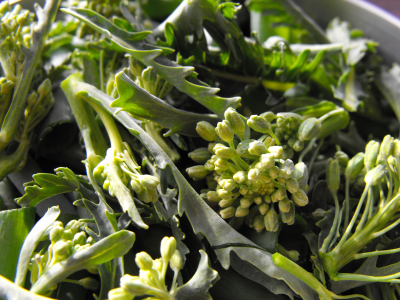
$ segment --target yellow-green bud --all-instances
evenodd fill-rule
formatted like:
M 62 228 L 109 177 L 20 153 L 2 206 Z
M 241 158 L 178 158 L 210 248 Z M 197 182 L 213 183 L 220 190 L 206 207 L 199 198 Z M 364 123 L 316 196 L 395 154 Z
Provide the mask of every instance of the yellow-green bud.
M 321 127 L 322 127 L 321 121 L 316 118 L 312 117 L 313 118 L 309 118 L 302 122 L 299 128 L 298 132 L 298 136 L 300 141 L 308 141 L 314 138 L 318 137 L 321 131 Z
M 275 163 L 275 158 L 274 154 L 270 153 L 266 153 L 268 154 L 262 154 L 260 157 L 260 161 L 264 168 L 269 169 L 273 167 Z
M 160 251 L 161 251 L 161 255 L 164 260 L 165 261 L 169 261 L 174 253 L 176 249 L 176 241 L 174 237 L 164 237 L 161 242 Z
M 108 296 L 109 300 L 133 300 L 134 296 L 134 295 L 131 294 L 126 292 L 123 288 L 119 287 L 121 288 L 116 288 L 109 291 Z
M 280 159 L 282 156 L 283 152 L 283 148 L 280 146 L 272 146 L 268 148 L 268 152 L 272 154 L 273 154 L 275 159 Z
M 345 152 L 341 151 L 337 151 L 334 156 L 337 160 L 338 159 L 340 167 L 342 168 L 346 168 L 349 161 L 349 157 L 348 156 Z
M 259 206 L 259 212 L 262 214 L 260 215 L 265 215 L 268 211 L 269 210 L 269 206 L 268 204 L 264 202 L 265 203 L 261 203 Z
M 265 112 L 260 115 L 260 117 L 264 118 L 267 122 L 271 123 L 276 117 L 274 113 L 270 111 L 266 112 Z
M 170 267 L 173 271 L 177 272 L 183 268 L 183 260 L 181 255 L 179 251 L 177 250 L 176 249 L 170 261 Z
M 195 162 L 199 164 L 203 164 L 205 163 L 211 158 L 212 154 L 207 148 L 199 148 L 189 153 L 188 156 Z
M 54 225 L 49 234 L 49 237 L 52 243 L 54 243 L 61 239 L 64 231 L 64 228 L 62 222 L 57 221 Z
M 373 186 L 376 185 L 381 182 L 381 181 L 384 177 L 386 173 L 386 168 L 384 165 L 380 164 L 373 169 L 367 172 L 367 173 L 365 176 L 365 182 Z
M 247 181 L 247 173 L 243 171 L 239 171 L 237 172 L 233 175 L 233 179 L 239 184 L 243 183 L 246 179 Z
M 260 170 L 259 170 L 255 168 L 251 169 L 250 169 L 248 173 L 248 179 L 252 181 L 257 181 L 259 178 L 260 174 Z
M 243 198 L 241 199 L 240 200 L 240 206 L 243 208 L 249 208 L 253 202 L 254 201 L 253 199 Z
M 60 261 L 66 258 L 71 255 L 71 251 L 72 249 L 71 244 L 64 241 L 64 240 L 60 240 L 54 244 L 52 250 L 53 248 L 53 254 L 56 261 Z
M 95 290 L 99 289 L 100 285 L 99 281 L 98 281 L 95 279 L 90 277 L 86 277 L 78 281 L 80 285 L 87 289 L 91 290 Z
M 99 270 L 98 270 L 97 266 L 91 266 L 87 268 L 88 269 L 86 270 L 92 274 L 99 274 Z
M 396 139 L 393 142 L 393 153 L 392 155 L 397 158 L 399 158 L 400 156 L 400 140 Z
M 329 158 L 327 161 L 326 166 L 326 178 L 328 186 L 328 187 L 332 192 L 336 192 L 339 188 L 340 180 L 340 170 L 339 161 L 336 159 Z
M 306 186 L 308 182 L 308 169 L 306 165 L 302 162 L 295 164 L 295 169 L 293 175 L 294 178 L 296 178 L 299 184 L 299 187 L 302 188 Z
M 147 284 L 143 283 L 141 279 L 137 276 L 136 276 L 125 275 L 121 277 L 120 282 L 120 286 L 126 291 L 131 294 L 136 295 L 140 295 L 148 293 L 149 287 Z
M 258 205 L 262 203 L 262 198 L 259 196 L 258 196 L 253 199 L 254 203 L 256 203 Z
M 284 179 L 288 179 L 291 178 L 291 177 L 295 171 L 295 167 L 293 161 L 289 159 L 287 159 L 282 165 L 280 169 L 280 177 L 281 175 Z
M 206 170 L 203 165 L 198 165 L 196 166 L 190 167 L 186 169 L 186 171 L 189 176 L 190 177 L 196 180 L 199 180 L 204 178 L 208 175 L 209 171 Z
M 295 207 L 293 202 L 291 200 L 290 202 L 290 207 L 288 211 L 286 212 L 282 212 L 282 210 L 280 214 L 281 216 L 282 222 L 287 224 L 290 225 L 294 224 L 295 218 Z
M 211 142 L 215 141 L 219 141 L 219 139 L 215 129 L 214 126 L 209 123 L 205 121 L 201 121 L 197 123 L 196 130 L 199 135 L 204 139 L 207 141 Z
M 274 206 L 271 206 L 266 214 L 265 213 L 264 220 L 264 225 L 267 231 L 274 232 L 276 232 L 279 228 L 279 221 L 278 216 L 273 207 Z
M 264 197 L 264 201 L 269 204 L 270 203 L 272 202 L 271 196 L 269 195 L 265 195 Z
M 229 169 L 230 168 L 230 164 L 227 160 L 220 158 L 218 158 L 215 162 L 214 164 L 217 169 L 218 167 L 218 171 L 225 171 Z
M 153 261 L 151 257 L 148 253 L 144 252 L 141 252 L 136 254 L 135 261 L 137 265 L 141 270 L 148 271 L 152 269 L 153 265 Z
M 156 189 L 156 188 L 160 183 L 159 179 L 157 177 L 150 175 L 142 175 L 139 177 L 140 183 L 140 184 L 144 186 L 145 188 L 150 189 Z
M 238 135 L 240 136 L 244 134 L 246 126 L 244 120 L 243 122 L 244 117 L 239 114 L 236 110 L 232 108 L 228 108 L 225 112 L 224 115 L 225 119 L 230 123 L 233 133 Z
M 227 199 L 223 199 L 218 202 L 218 205 L 222 208 L 226 208 L 232 206 L 233 202 L 234 204 L 235 199 L 233 198 L 229 198 Z
M 213 149 L 214 153 L 219 157 L 225 159 L 231 159 L 235 154 L 235 150 L 229 147 L 227 147 L 221 144 L 216 144 L 214 148 Z
M 279 176 L 280 172 L 280 170 L 277 166 L 273 166 L 275 167 L 270 168 L 269 172 L 268 172 L 270 177 L 273 179 L 275 179 Z
M 259 141 L 254 141 L 249 144 L 249 148 L 248 150 L 251 155 L 254 155 L 259 156 L 268 152 L 268 149 L 263 142 Z
M 380 145 L 378 142 L 371 140 L 367 145 L 365 151 L 364 163 L 367 170 L 368 171 L 372 169 L 376 166 L 377 159 L 379 152 Z
M 62 239 L 67 240 L 72 240 L 73 236 L 74 236 L 71 229 L 68 229 L 64 230 L 64 231 L 62 235 Z
M 209 143 L 207 148 L 210 153 L 215 154 L 213 150 L 213 149 L 217 143 L 215 142 L 211 143 Z
M 230 191 L 234 190 L 237 186 L 236 182 L 232 179 L 225 179 L 223 185 L 220 184 L 223 188 L 224 189 L 228 191 Z
M 220 214 L 223 219 L 227 219 L 233 217 L 235 215 L 236 209 L 234 206 L 230 206 L 230 207 L 225 208 L 220 211 Z
M 377 161 L 378 164 L 384 163 L 390 155 L 392 155 L 394 147 L 394 142 L 393 144 L 394 138 L 389 135 L 386 135 L 383 140 L 380 146 L 380 150 Z
M 292 193 L 293 193 L 297 192 L 300 188 L 299 189 L 299 184 L 297 180 L 297 179 L 294 178 L 290 178 L 286 180 L 285 183 L 287 187 L 289 192 Z
M 74 246 L 77 245 L 85 245 L 86 243 L 87 238 L 85 232 L 78 232 L 80 233 L 76 233 L 73 238 L 72 242 Z
M 70 229 L 72 233 L 72 235 L 74 235 L 79 231 L 83 230 L 86 226 L 86 223 L 81 222 L 76 220 L 72 220 L 65 226 L 65 230 L 69 230 Z M 71 238 L 72 240 L 72 237 Z
M 208 191 L 207 193 L 207 197 L 208 201 L 214 202 L 218 202 L 222 199 L 217 195 L 219 194 L 215 191 Z
M 271 125 L 267 120 L 257 115 L 252 115 L 247 121 L 247 125 L 254 130 L 261 133 L 268 133 L 272 132 Z
M 228 191 L 224 189 L 220 189 L 216 191 L 218 192 L 217 193 L 220 198 L 225 199 L 230 199 L 232 196 L 232 192 L 230 191 Z
M 305 192 L 301 189 L 297 192 L 292 194 L 293 200 L 296 204 L 300 206 L 304 206 L 308 204 L 308 198 Z
M 359 152 L 350 160 L 349 161 L 345 170 L 345 177 L 349 179 L 354 180 L 364 167 L 364 161 L 365 157 L 364 153 L 360 152 Z
M 264 217 L 261 215 L 256 215 L 258 216 L 254 217 L 253 224 L 252 224 L 255 230 L 259 233 L 263 230 L 265 226 L 264 223 Z
M 236 208 L 235 216 L 239 218 L 240 217 L 244 217 L 249 214 L 249 208 L 244 208 L 240 206 Z
M 287 197 L 282 200 L 278 202 L 279 209 L 280 211 L 285 213 L 289 211 L 290 209 L 290 204 L 291 202 Z
M 234 137 L 234 134 L 230 125 L 228 121 L 227 120 L 223 120 L 223 121 L 218 123 L 216 128 L 215 129 L 215 130 L 217 134 L 224 142 L 228 143 L 228 144 L 232 142 Z

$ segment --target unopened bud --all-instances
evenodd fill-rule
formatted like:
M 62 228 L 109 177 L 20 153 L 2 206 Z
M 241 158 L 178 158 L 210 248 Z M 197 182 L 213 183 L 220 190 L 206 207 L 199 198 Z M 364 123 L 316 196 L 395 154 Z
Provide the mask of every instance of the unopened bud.
M 227 219 L 233 217 L 235 215 L 236 209 L 234 206 L 230 206 L 230 207 L 225 208 L 220 211 L 220 214 L 223 219 Z
M 235 154 L 235 150 L 229 147 L 227 147 L 221 144 L 216 144 L 214 148 L 213 149 L 214 153 L 219 157 L 225 159 L 231 159 Z
M 396 139 L 393 142 L 393 153 L 392 155 L 397 158 L 399 158 L 400 156 L 400 140 Z
M 122 288 L 120 287 L 121 288 L 116 288 L 109 291 L 108 296 L 109 300 L 132 300 L 132 298 L 133 296 Z
M 216 128 L 215 129 L 216 132 L 221 139 L 228 144 L 233 142 L 234 134 L 230 125 L 228 121 L 227 120 L 223 120 L 223 121 L 218 123 Z
M 156 188 L 160 183 L 159 179 L 157 177 L 150 175 L 141 175 L 139 178 L 140 184 L 144 186 L 145 188 L 150 189 L 156 189 Z M 204 167 L 203 168 L 204 170 Z
M 308 204 L 308 198 L 305 192 L 301 189 L 297 192 L 292 194 L 293 200 L 296 204 L 300 206 L 304 206 Z
M 280 169 L 281 171 L 281 176 L 286 179 L 288 179 L 293 175 L 295 171 L 295 167 L 293 161 L 289 159 L 287 159 L 282 165 Z
M 224 189 L 221 189 L 217 190 L 217 192 L 218 196 L 222 199 L 230 199 L 232 196 L 232 192 L 230 191 L 228 191 Z M 220 203 L 221 205 L 221 202 Z
M 287 187 L 289 192 L 292 193 L 293 193 L 297 192 L 300 188 L 299 189 L 299 184 L 297 180 L 297 179 L 294 178 L 290 178 L 286 180 L 285 183 Z
M 244 208 L 240 206 L 238 207 L 237 208 L 235 214 L 236 217 L 244 217 L 249 214 L 249 208 Z
M 215 129 L 214 126 L 209 123 L 205 121 L 201 121 L 197 123 L 196 130 L 199 135 L 204 139 L 207 141 L 211 142 L 215 141 L 219 141 L 219 139 Z
M 215 191 L 208 191 L 207 193 L 207 197 L 208 201 L 214 202 L 218 202 L 222 199 L 217 195 L 219 194 Z
M 258 215 L 254 217 L 253 224 L 252 224 L 255 230 L 259 233 L 263 230 L 265 226 L 264 223 L 264 217 L 262 215 Z
M 205 169 L 203 165 L 199 165 L 191 167 L 190 167 L 186 169 L 187 174 L 192 178 L 195 180 L 199 180 L 205 178 L 208 174 L 209 172 Z
M 137 265 L 141 270 L 148 271 L 152 269 L 153 265 L 153 261 L 151 257 L 148 253 L 144 252 L 141 252 L 136 254 L 135 261 Z
M 86 277 L 78 281 L 80 285 L 87 289 L 91 290 L 95 290 L 99 289 L 100 285 L 99 281 L 98 281 L 95 279 L 90 277 Z
M 233 179 L 239 184 L 243 183 L 246 179 L 247 181 L 247 176 L 246 172 L 242 171 L 240 171 L 236 172 L 233 176 Z
M 183 267 L 183 260 L 181 255 L 179 251 L 177 250 L 176 249 L 170 261 L 170 268 L 174 271 L 176 272 L 182 269 Z
M 247 121 L 247 125 L 254 130 L 261 133 L 268 133 L 272 132 L 271 125 L 267 120 L 261 117 L 256 115 L 252 115 Z
M 274 113 L 270 111 L 266 112 L 265 112 L 260 115 L 260 117 L 264 118 L 267 122 L 271 123 L 276 117 Z
M 343 109 L 338 109 L 328 113 L 322 117 L 321 116 L 322 121 L 322 125 L 321 130 L 318 136 L 318 138 L 324 138 L 332 134 L 332 133 L 345 128 L 348 124 L 350 119 L 349 114 Z
M 211 158 L 212 154 L 207 148 L 199 148 L 189 153 L 188 156 L 195 162 L 199 164 L 203 164 L 205 163 Z
M 295 178 L 296 178 L 299 184 L 299 187 L 302 188 L 306 186 L 308 182 L 308 169 L 306 165 L 302 162 L 295 164 L 295 170 L 293 176 Z
M 326 166 L 326 178 L 328 186 L 328 187 L 332 192 L 336 192 L 339 188 L 340 180 L 340 170 L 339 161 L 336 159 L 329 158 L 327 161 Z
M 71 229 L 68 229 L 64 230 L 64 231 L 62 235 L 62 239 L 67 240 L 72 240 L 72 239 L 74 235 L 75 234 L 73 234 Z
M 279 176 L 280 172 L 280 170 L 277 166 L 273 166 L 275 167 L 270 168 L 269 172 L 268 172 L 270 177 L 273 179 L 275 179 Z
M 346 168 L 349 161 L 349 157 L 348 156 L 345 152 L 341 151 L 337 151 L 334 156 L 337 160 L 338 159 L 340 167 L 342 168 Z
M 295 207 L 293 202 L 291 200 L 290 202 L 290 207 L 288 211 L 286 212 L 281 211 L 280 215 L 281 215 L 282 222 L 288 224 L 288 225 L 292 225 L 294 223 L 295 219 Z
M 368 171 L 372 169 L 376 166 L 377 159 L 379 152 L 380 145 L 378 142 L 371 140 L 367 145 L 365 149 L 365 152 L 364 163 L 367 170 Z
M 66 242 L 62 240 L 60 240 L 54 244 L 53 247 L 53 254 L 56 261 L 60 261 L 66 258 L 71 255 L 71 251 L 72 249 L 71 244 Z
M 271 196 L 269 195 L 265 195 L 264 197 L 264 201 L 269 204 L 270 203 L 272 202 Z
M 354 180 L 364 167 L 364 161 L 365 157 L 364 153 L 360 152 L 359 152 L 350 160 L 349 161 L 345 170 L 345 176 L 346 178 Z
M 141 77 L 142 72 L 144 69 L 144 65 L 137 60 L 135 59 L 130 58 L 129 61 L 129 69 L 134 76 L 137 77 Z
M 135 295 L 140 295 L 148 293 L 149 287 L 147 284 L 143 283 L 141 279 L 137 276 L 123 275 L 120 280 L 120 284 L 121 288 L 122 288 L 129 293 Z
M 164 260 L 165 261 L 169 261 L 174 253 L 176 249 L 176 241 L 174 237 L 164 237 L 161 242 L 160 251 L 161 251 L 161 255 Z
M 265 153 L 267 154 L 262 154 L 260 157 L 260 161 L 263 167 L 263 168 L 268 169 L 272 168 L 275 164 L 275 158 L 274 154 L 270 153 Z
M 279 210 L 284 213 L 289 212 L 290 208 L 291 201 L 290 201 L 287 197 L 282 200 L 278 202 Z
M 248 150 L 251 155 L 254 155 L 259 156 L 268 152 L 268 149 L 263 142 L 259 141 L 254 141 L 249 144 L 249 148 Z
M 272 146 L 268 148 L 268 152 L 274 155 L 275 159 L 280 159 L 282 156 L 283 152 L 283 148 L 280 146 Z
M 250 169 L 248 173 L 248 179 L 252 181 L 257 181 L 259 178 L 260 174 L 260 170 L 259 170 L 255 168 L 251 169 Z
M 276 232 L 279 228 L 279 221 L 278 216 L 273 207 L 274 206 L 271 206 L 266 214 L 265 213 L 264 220 L 264 225 L 267 231 L 274 232 Z
M 240 200 L 240 206 L 243 208 L 249 208 L 253 202 L 254 201 L 253 199 L 243 198 L 241 199 Z
M 365 182 L 368 184 L 373 186 L 379 184 L 384 177 L 386 173 L 386 167 L 383 165 L 381 164 L 369 171 L 367 173 L 365 176 Z
M 240 142 L 236 147 L 235 154 L 239 156 L 245 158 L 254 159 L 257 157 L 249 153 L 250 142 L 251 143 L 255 141 L 256 140 L 251 139 Z
M 235 189 L 237 186 L 236 182 L 232 179 L 227 179 L 224 181 L 223 188 L 224 189 L 228 191 L 231 191 Z
M 321 121 L 316 118 L 312 117 L 314 118 L 309 118 L 302 122 L 299 128 L 298 132 L 299 140 L 302 141 L 308 141 L 319 136 L 322 126 Z
M 42 82 L 42 83 L 38 88 L 38 93 L 41 94 L 42 97 L 46 97 L 47 95 L 51 93 L 52 89 L 51 81 L 48 79 L 47 79 Z
M 392 156 L 394 145 L 393 140 L 394 142 L 394 138 L 389 135 L 386 135 L 383 140 L 380 146 L 380 150 L 377 161 L 378 164 L 384 163 L 391 154 Z
M 62 222 L 55 222 L 55 223 L 49 234 L 49 237 L 52 243 L 54 243 L 61 239 L 64 231 L 64 228 Z
M 233 133 L 236 134 L 240 136 L 244 134 L 246 126 L 244 120 L 243 122 L 244 117 L 239 114 L 236 110 L 232 108 L 228 108 L 225 112 L 224 115 L 225 119 L 230 123 Z
M 265 215 L 268 211 L 269 210 L 269 206 L 268 204 L 264 202 L 265 203 L 261 203 L 259 206 L 259 212 L 262 214 L 260 215 Z
M 75 234 L 73 238 L 72 242 L 74 246 L 77 245 L 85 245 L 86 243 L 87 238 L 85 232 L 80 232 L 76 234 Z

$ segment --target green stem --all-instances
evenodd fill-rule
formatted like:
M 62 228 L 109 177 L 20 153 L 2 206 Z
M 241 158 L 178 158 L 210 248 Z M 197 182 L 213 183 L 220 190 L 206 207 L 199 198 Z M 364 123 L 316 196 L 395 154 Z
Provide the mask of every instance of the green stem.
M 100 53 L 99 68 L 100 88 L 102 92 L 105 92 L 104 79 L 104 50 L 101 50 Z
M 337 230 L 337 227 L 341 224 L 338 224 L 339 220 L 339 216 L 340 210 L 339 204 L 336 191 L 331 191 L 331 193 L 334 199 L 335 205 L 335 212 L 334 221 L 328 236 L 324 241 L 320 251 L 324 253 L 326 253 L 328 252 L 328 248 L 332 241 L 333 237 Z
M 354 259 L 361 259 L 376 256 L 382 255 L 386 255 L 395 253 L 400 252 L 400 248 L 395 248 L 397 249 L 385 250 L 370 252 L 368 252 L 354 255 Z
M 355 232 L 357 232 L 361 231 L 365 224 L 370 211 L 370 207 L 373 206 L 373 188 L 372 186 L 368 192 L 368 199 L 362 215 L 361 219 L 358 224 L 355 230 Z
M 341 273 L 337 274 L 335 278 L 331 278 L 336 281 L 349 280 L 355 281 L 374 282 L 379 282 L 396 283 L 400 283 L 400 279 L 396 279 L 400 276 L 400 272 L 391 275 L 385 276 L 373 276 L 357 274 Z
M 311 150 L 314 145 L 314 144 L 317 139 L 318 138 L 313 138 L 309 143 L 307 146 L 302 152 L 299 157 L 299 162 L 302 162 L 306 154 Z
M 345 198 L 344 202 L 345 206 L 345 217 L 343 229 L 347 228 L 348 224 L 349 224 L 350 212 L 350 197 L 349 193 L 350 187 L 350 179 L 347 175 L 346 177 L 345 190 Z
M 393 223 L 389 226 L 380 231 L 376 232 L 373 234 L 372 235 L 373 238 L 379 237 L 380 235 L 384 234 L 389 231 L 395 227 L 399 224 L 400 224 L 400 219 L 399 219 Z

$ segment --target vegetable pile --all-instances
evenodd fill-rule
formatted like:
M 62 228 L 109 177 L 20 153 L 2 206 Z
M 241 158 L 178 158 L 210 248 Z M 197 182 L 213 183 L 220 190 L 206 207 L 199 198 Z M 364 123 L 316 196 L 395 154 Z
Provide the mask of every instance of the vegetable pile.
M 400 298 L 400 236 L 397 226 L 400 222 L 400 142 L 398 138 L 400 113 L 400 67 L 395 63 L 391 69 L 383 64 L 377 43 L 365 37 L 362 31 L 337 18 L 323 31 L 291 0 L 249 0 L 242 4 L 215 0 L 136 0 L 47 0 L 42 8 L 36 4 L 34 13 L 17 4 L 0 2 L 0 299 L 7 299 L 178 299 L 360 299 L 387 300 Z

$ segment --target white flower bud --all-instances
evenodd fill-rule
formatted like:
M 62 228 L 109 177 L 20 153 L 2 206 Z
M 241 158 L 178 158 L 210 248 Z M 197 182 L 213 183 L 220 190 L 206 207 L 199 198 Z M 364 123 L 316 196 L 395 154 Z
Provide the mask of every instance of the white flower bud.
M 161 251 L 161 255 L 164 260 L 165 261 L 169 261 L 171 258 L 176 249 L 176 241 L 174 237 L 164 237 L 161 242 L 160 251 Z
M 151 257 L 148 253 L 144 252 L 141 252 L 136 254 L 135 261 L 138 267 L 143 270 L 146 271 L 148 271 L 152 269 L 153 265 L 153 261 Z

